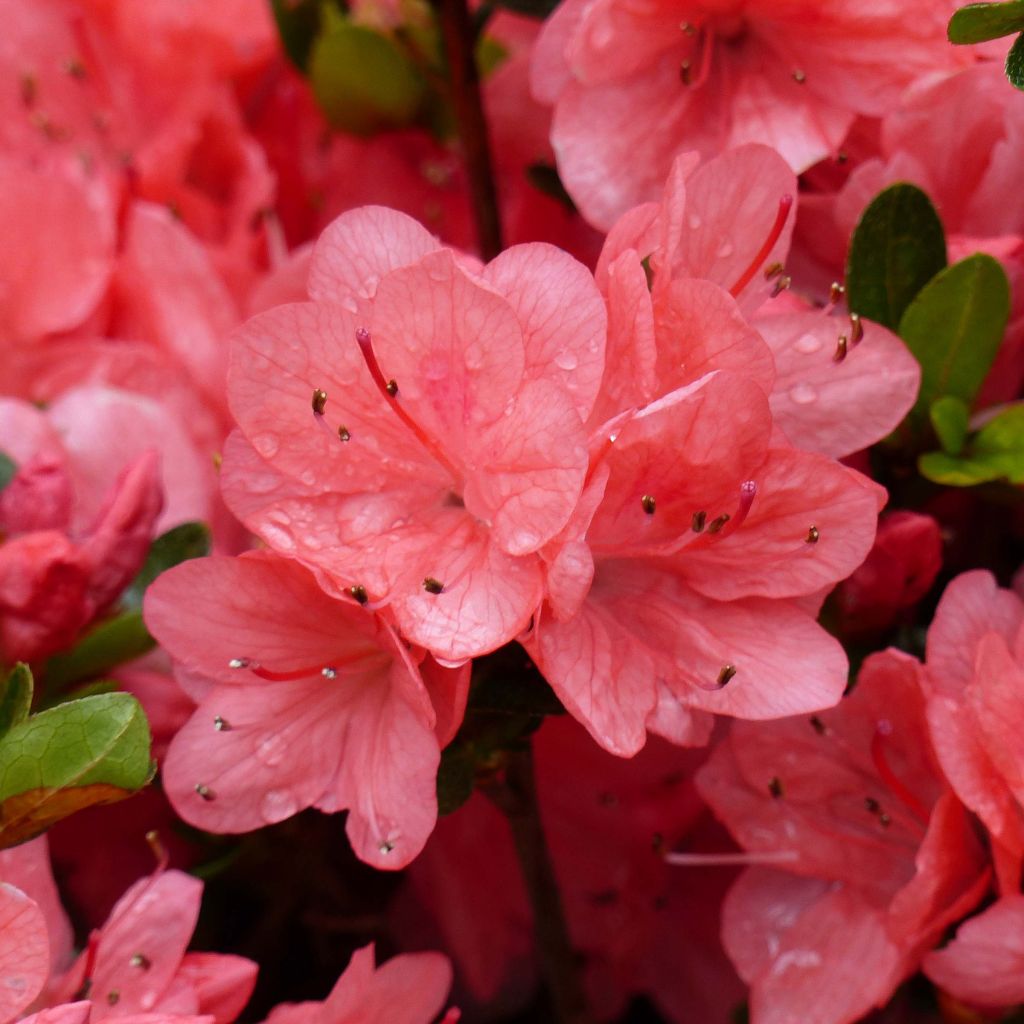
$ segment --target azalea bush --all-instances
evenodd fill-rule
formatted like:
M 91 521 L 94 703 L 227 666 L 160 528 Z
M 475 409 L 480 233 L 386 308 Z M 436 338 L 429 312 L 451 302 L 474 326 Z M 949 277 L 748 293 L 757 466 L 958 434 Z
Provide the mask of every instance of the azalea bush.
M 1024 1021 L 1024 248 L 1024 2 L 673 0 L 644 5 L 617 0 L 0 0 L 0 366 L 0 1024 L 255 1024 L 992 1024 Z

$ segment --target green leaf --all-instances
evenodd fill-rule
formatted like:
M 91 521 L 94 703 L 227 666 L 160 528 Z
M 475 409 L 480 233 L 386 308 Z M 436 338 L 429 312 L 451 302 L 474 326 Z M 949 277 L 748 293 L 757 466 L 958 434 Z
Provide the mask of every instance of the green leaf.
M 1024 90 L 1024 32 L 1016 39 L 1008 53 L 1005 63 L 1005 73 L 1011 84 L 1018 89 Z
M 998 261 L 985 254 L 975 254 L 942 271 L 916 297 L 903 315 L 898 332 L 922 366 L 921 389 L 911 417 L 921 424 L 934 401 L 945 396 L 955 396 L 970 406 L 982 384 L 1001 343 L 1010 312 L 1010 293 L 1007 277 Z
M 948 25 L 947 34 L 949 41 L 955 44 L 973 44 L 997 38 L 1024 30 L 1024 0 L 1011 0 L 1001 3 L 974 3 L 961 8 L 954 13 Z
M 388 36 L 367 27 L 332 18 L 332 25 L 314 42 L 309 61 L 309 74 L 314 93 L 327 119 L 334 127 L 364 137 L 386 129 L 408 126 L 416 119 L 424 99 L 425 83 L 406 53 Z
M 152 648 L 155 642 L 148 632 L 139 611 L 129 611 L 101 623 L 81 640 L 70 652 L 54 656 L 48 661 L 45 672 L 46 687 L 53 692 L 72 683 L 103 675 L 123 663 L 141 656 Z
M 301 72 L 305 73 L 311 48 L 320 28 L 321 14 L 321 0 L 271 0 L 271 6 L 284 51 L 291 61 Z
M 945 452 L 951 455 L 958 455 L 963 448 L 968 432 L 969 408 L 961 399 L 954 396 L 945 396 L 933 402 L 929 410 L 929 417 L 936 434 Z
M 142 788 L 152 777 L 149 726 L 139 703 L 128 694 L 107 694 L 70 702 L 40 713 L 12 728 L 0 743 L 0 849 L 31 839 L 56 821 L 84 807 L 119 800 Z
M 33 678 L 29 666 L 23 663 L 17 663 L 9 674 L 0 693 L 0 739 L 12 729 L 26 720 L 30 711 L 33 693 Z
M 932 481 L 949 486 L 969 486 L 1001 480 L 1017 485 L 1024 483 L 1024 403 L 1010 406 L 983 426 L 971 440 L 964 455 L 960 458 L 943 452 L 933 452 L 921 456 L 918 463 L 921 474 Z
M 140 572 L 122 595 L 121 602 L 126 609 L 141 609 L 145 590 L 164 571 L 187 560 L 208 555 L 212 546 L 209 528 L 202 522 L 187 522 L 175 527 L 154 539 Z
M 913 184 L 897 183 L 883 190 L 865 209 L 852 235 L 847 259 L 846 278 L 847 299 L 850 310 L 895 330 L 906 307 L 925 284 L 947 265 L 946 246 L 942 224 L 934 207 L 926 194 Z
M 17 465 L 12 458 L 0 449 L 0 491 L 3 491 L 11 482 L 16 474 L 18 469 Z

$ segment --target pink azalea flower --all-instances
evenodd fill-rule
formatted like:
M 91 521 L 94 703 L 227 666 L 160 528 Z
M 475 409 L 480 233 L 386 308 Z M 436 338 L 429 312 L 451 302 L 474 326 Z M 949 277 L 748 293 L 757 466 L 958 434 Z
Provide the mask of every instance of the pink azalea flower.
M 481 271 L 437 242 L 414 221 L 390 210 L 368 208 L 341 216 L 320 238 L 313 256 L 309 285 L 312 302 L 279 307 L 254 318 L 237 334 L 229 380 L 230 402 L 240 428 L 226 446 L 222 480 L 227 504 L 265 543 L 313 568 L 333 593 L 387 610 L 407 638 L 447 660 L 462 660 L 494 649 L 524 630 L 543 595 L 541 548 L 565 526 L 580 494 L 587 460 L 582 422 L 594 404 L 603 364 L 605 313 L 590 273 L 564 253 L 544 245 L 512 247 Z
M 264 1024 L 431 1024 L 443 1007 L 451 985 L 452 975 L 449 961 L 439 953 L 420 953 L 397 956 L 376 968 L 373 944 L 356 951 L 326 1000 L 293 1004 L 280 1004 L 270 1014 Z M 458 1010 L 451 1010 L 440 1024 L 455 1024 L 459 1018 Z
M 696 149 L 706 156 L 746 142 L 765 142 L 777 148 L 797 172 L 836 152 L 857 114 L 881 116 L 895 103 L 904 88 L 922 74 L 957 66 L 968 59 L 947 45 L 944 28 L 952 7 L 941 0 L 918 0 L 910 6 L 886 0 L 863 4 L 845 0 L 723 3 L 718 0 L 665 0 L 639 8 L 619 0 L 566 0 L 547 22 L 534 54 L 533 85 L 538 99 L 555 106 L 552 136 L 563 181 L 588 220 L 605 229 L 631 206 L 655 198 L 676 154 Z
M 927 715 L 932 741 L 942 768 L 960 799 L 981 819 L 991 836 L 995 863 L 1002 892 L 1016 892 L 1019 888 L 1024 845 L 1024 791 L 1018 725 L 1024 706 L 1024 675 L 1020 664 L 1024 639 L 1024 602 L 1012 591 L 1000 589 L 989 572 L 977 571 L 961 574 L 948 585 L 928 633 L 925 681 L 928 695 Z
M 178 812 L 189 822 L 213 832 L 243 832 L 282 820 L 311 805 L 328 812 L 349 809 L 347 831 L 358 856 L 379 867 L 400 868 L 417 855 L 436 819 L 435 779 L 441 742 L 447 742 L 460 721 L 468 684 L 468 669 L 443 670 L 427 659 L 419 666 L 390 628 L 352 603 L 340 601 L 320 590 L 311 574 L 298 563 L 266 553 L 189 561 L 164 574 L 147 591 L 145 619 L 154 635 L 193 681 L 187 685 L 200 706 L 171 743 L 162 771 L 165 789 Z
M 799 1018 L 822 1024 L 851 1024 L 873 1007 L 882 1005 L 946 930 L 979 902 L 990 883 L 986 857 L 964 808 L 948 788 L 929 743 L 918 662 L 895 652 L 884 652 L 867 659 L 854 690 L 838 708 L 815 717 L 768 724 L 734 723 L 729 735 L 698 774 L 699 789 L 755 863 L 732 888 L 723 911 L 723 939 L 734 965 L 751 988 L 751 1024 L 780 1024 Z
M 15 462 L 18 472 L 0 495 L 0 533 L 6 536 L 0 547 L 0 651 L 7 662 L 43 658 L 72 643 L 77 633 L 110 605 L 138 570 L 148 550 L 162 502 L 156 454 L 146 449 L 128 462 L 119 461 L 117 452 L 95 451 L 102 466 L 104 485 L 93 490 L 91 479 L 76 487 L 75 474 L 84 470 L 86 464 L 63 444 L 49 415 L 17 400 L 0 398 L 0 421 L 7 455 Z

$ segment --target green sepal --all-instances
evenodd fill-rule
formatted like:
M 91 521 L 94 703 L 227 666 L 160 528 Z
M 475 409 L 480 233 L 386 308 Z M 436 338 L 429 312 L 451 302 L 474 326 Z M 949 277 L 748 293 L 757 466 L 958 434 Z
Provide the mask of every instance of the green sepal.
M 119 665 L 139 657 L 148 652 L 156 644 L 144 624 L 140 611 L 128 611 L 100 623 L 68 652 L 56 655 L 47 662 L 45 673 L 46 688 L 52 696 L 57 696 L 56 691 L 76 682 L 92 679 L 106 674 Z
M 1024 0 L 1009 0 L 1009 2 L 993 3 L 973 3 L 959 9 L 952 15 L 947 28 L 947 36 L 950 42 L 961 45 L 978 43 L 998 38 L 1024 30 Z
M 31 706 L 34 686 L 31 670 L 25 663 L 17 663 L 9 673 L 0 694 L 0 739 L 13 728 L 19 725 L 28 718 Z
M 1024 90 L 1024 31 L 1017 38 L 1008 52 L 1005 63 L 1005 74 L 1012 85 L 1019 90 Z

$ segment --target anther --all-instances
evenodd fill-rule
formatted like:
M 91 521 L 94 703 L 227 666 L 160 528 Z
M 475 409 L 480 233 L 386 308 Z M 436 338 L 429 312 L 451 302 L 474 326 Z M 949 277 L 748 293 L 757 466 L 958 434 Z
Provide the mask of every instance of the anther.
M 644 512 L 648 515 L 653 515 L 656 509 L 656 502 L 654 496 L 645 493 L 641 498 L 641 505 Z
M 888 827 L 891 823 L 892 819 L 887 813 L 882 812 L 878 816 L 879 823 L 884 827 Z
M 816 544 L 820 537 L 820 531 L 816 526 L 812 525 L 809 529 L 805 539 L 805 543 L 810 544 Z
M 327 393 L 321 389 L 317 388 L 313 390 L 312 401 L 312 406 L 313 412 L 317 415 L 323 415 L 325 409 L 327 398 Z
M 868 812 L 872 814 L 879 814 L 881 810 L 881 806 L 878 800 L 870 796 L 865 798 L 865 806 Z
M 864 328 L 859 314 L 855 313 L 850 313 L 851 332 L 850 337 L 850 347 L 854 346 L 862 340 L 864 335 Z
M 812 716 L 809 720 L 812 727 L 818 735 L 824 735 L 827 730 L 825 723 L 817 716 Z
M 358 584 L 348 588 L 349 595 L 361 605 L 365 605 L 368 601 L 368 595 L 364 586 Z
M 691 72 L 692 68 L 692 62 L 688 59 L 684 59 L 680 65 L 680 79 L 684 85 L 690 86 L 692 78 Z
M 194 788 L 197 795 L 203 800 L 207 802 L 212 802 L 215 798 L 215 794 L 206 784 L 197 783 Z
M 765 269 L 764 274 L 765 279 L 770 281 L 784 273 L 784 265 L 780 262 L 776 261 L 771 264 Z
M 395 379 L 391 378 L 386 382 L 385 389 L 388 395 L 393 398 L 398 395 L 398 385 Z
M 844 164 L 848 162 L 849 156 L 847 152 L 840 150 L 836 155 L 836 162 L 840 164 Z
M 388 840 L 383 840 L 378 847 L 380 853 L 384 855 L 390 854 L 395 848 L 395 843 Z
M 115 1006 L 119 1002 L 120 996 L 119 990 L 113 989 L 107 993 L 107 1001 L 110 1006 Z
M 778 278 L 772 290 L 770 297 L 774 299 L 791 286 L 792 280 L 789 275 L 783 275 Z
M 783 787 L 781 781 L 777 776 L 773 776 L 769 781 L 768 788 L 770 795 L 775 799 L 780 799 L 783 795 Z
M 324 666 L 321 670 L 321 676 L 326 679 L 333 680 L 337 678 L 337 669 L 331 666 Z
M 801 69 L 795 69 L 792 73 L 792 77 L 795 82 L 802 85 L 806 82 L 806 73 Z
M 64 63 L 64 71 L 71 77 L 80 80 L 86 78 L 86 68 L 80 59 L 76 58 L 71 58 Z
M 835 281 L 831 283 L 829 293 L 829 303 L 833 305 L 839 302 L 841 298 L 845 295 L 845 286 L 841 283 Z
M 698 533 L 702 532 L 705 526 L 706 519 L 707 515 L 706 511 L 702 510 L 693 514 L 691 522 L 691 527 L 694 533 Z
M 146 842 L 149 847 L 157 865 L 157 873 L 161 872 L 166 869 L 169 863 L 169 854 L 161 839 L 158 831 L 154 829 L 146 832 L 144 837 Z
M 846 335 L 839 335 L 837 343 L 837 347 L 832 360 L 835 363 L 841 363 L 846 357 L 848 349 L 848 339 Z
M 246 658 L 232 658 L 228 663 L 228 667 L 232 669 L 241 669 L 248 668 L 250 664 L 250 660 Z
M 680 22 L 680 28 L 683 33 L 689 36 L 693 36 L 695 34 L 696 30 L 695 26 L 691 23 L 687 21 Z
M 30 73 L 26 73 L 21 76 L 20 83 L 20 89 L 21 101 L 25 107 L 30 107 L 34 105 L 38 92 L 38 81 L 35 75 Z
M 231 727 L 227 721 L 220 715 L 215 715 L 213 721 L 214 729 L 217 731 L 229 731 Z
M 143 953 L 134 953 L 129 960 L 129 965 L 134 968 L 148 970 L 151 965 L 151 961 Z
M 441 594 L 443 592 L 444 588 L 443 584 L 435 578 L 431 577 L 426 577 L 423 581 L 423 588 L 429 593 L 435 595 Z
M 737 669 L 735 665 L 731 664 L 725 664 L 721 669 L 717 678 L 717 685 L 722 688 L 734 678 L 737 673 Z
M 715 518 L 707 527 L 707 532 L 710 534 L 716 534 L 722 530 L 724 526 L 728 523 L 731 517 L 730 515 L 726 513 Z
M 338 436 L 342 442 L 347 442 L 351 439 L 351 435 L 349 431 L 346 426 L 342 425 L 338 427 Z

